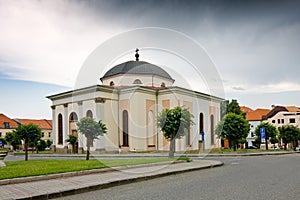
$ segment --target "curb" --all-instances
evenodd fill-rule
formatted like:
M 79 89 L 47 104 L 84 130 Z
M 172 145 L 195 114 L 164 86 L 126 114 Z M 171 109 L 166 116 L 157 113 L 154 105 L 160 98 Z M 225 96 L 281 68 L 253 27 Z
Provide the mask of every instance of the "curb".
M 121 166 L 109 168 L 105 168 L 88 170 L 69 172 L 54 174 L 42 175 L 38 176 L 24 177 L 0 180 L 0 186 L 4 185 L 21 183 L 39 181 L 44 180 L 48 180 L 60 178 L 64 178 L 77 176 L 93 174 L 98 173 L 105 173 L 109 172 L 118 171 L 135 168 L 139 168 L 147 166 L 156 166 L 170 164 L 176 164 L 185 162 L 187 161 L 175 160 L 177 161 L 162 162 L 146 164 L 132 165 Z
M 246 156 L 244 157 L 249 156 L 260 156 L 279 155 L 281 155 L 296 154 L 300 153 L 300 151 L 296 151 L 292 152 L 274 152 L 258 153 L 241 153 L 231 154 L 227 153 L 221 154 L 211 154 L 203 155 L 203 157 L 231 157 Z M 189 157 L 197 157 L 197 155 L 189 155 Z M 198 156 L 198 157 L 202 155 L 201 154 L 199 155 Z
M 116 186 L 137 182 L 153 179 L 170 175 L 178 174 L 186 172 L 196 171 L 197 170 L 206 169 L 223 166 L 225 164 L 222 162 L 218 161 L 218 163 L 205 166 L 191 168 L 187 169 L 172 171 L 164 173 L 157 174 L 151 175 L 147 175 L 142 177 L 132 178 L 114 181 L 106 183 L 98 184 L 97 184 L 90 186 L 79 188 L 61 191 L 52 193 L 39 195 L 26 198 L 20 198 L 23 199 L 29 199 L 33 200 L 38 199 L 48 199 L 61 197 L 78 194 L 95 190 L 103 189 L 111 187 Z

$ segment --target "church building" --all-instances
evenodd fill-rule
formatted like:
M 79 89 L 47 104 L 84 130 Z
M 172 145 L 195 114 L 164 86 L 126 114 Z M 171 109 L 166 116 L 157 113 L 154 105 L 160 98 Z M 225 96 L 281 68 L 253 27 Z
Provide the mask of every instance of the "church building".
M 53 149 L 57 152 L 67 152 L 71 147 L 66 141 L 69 135 L 76 135 L 78 138 L 78 143 L 76 151 L 80 153 L 86 150 L 86 143 L 85 138 L 81 133 L 77 131 L 77 122 L 84 117 L 92 117 L 97 121 L 101 120 L 106 124 L 108 131 L 105 135 L 94 141 L 90 151 L 104 151 L 109 152 L 116 151 L 120 148 L 124 151 L 144 152 L 157 151 L 169 151 L 169 141 L 165 139 L 162 133 L 156 123 L 156 116 L 165 108 L 169 109 L 178 106 L 186 107 L 194 116 L 193 120 L 195 125 L 191 126 L 188 134 L 176 142 L 176 151 L 195 150 L 200 150 L 220 147 L 220 140 L 214 135 L 214 129 L 216 125 L 220 120 L 220 104 L 224 99 L 177 86 L 173 86 L 174 80 L 164 69 L 151 63 L 139 60 L 138 49 L 135 54 L 136 60 L 124 62 L 113 67 L 109 70 L 100 79 L 103 85 L 95 85 L 53 95 L 46 97 L 52 101 L 52 125 Z

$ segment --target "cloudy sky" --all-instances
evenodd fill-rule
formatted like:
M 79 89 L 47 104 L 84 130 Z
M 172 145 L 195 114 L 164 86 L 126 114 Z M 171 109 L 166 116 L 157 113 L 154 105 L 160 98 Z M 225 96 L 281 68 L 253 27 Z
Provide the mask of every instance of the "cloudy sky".
M 300 106 L 300 81 L 298 77 L 300 73 L 300 1 L 183 1 L 129 1 L 123 0 L 117 1 L 35 0 L 0 0 L 0 87 L 1 91 L 0 106 L 0 112 L 5 114 L 12 118 L 51 118 L 50 101 L 45 96 L 72 89 L 78 73 L 85 60 L 92 51 L 111 37 L 133 29 L 147 27 L 157 27 L 166 28 L 181 32 L 199 43 L 206 51 L 216 66 L 222 80 L 226 99 L 237 98 L 241 105 L 245 105 L 253 108 L 261 107 L 270 108 L 271 104 L 282 105 L 293 105 Z

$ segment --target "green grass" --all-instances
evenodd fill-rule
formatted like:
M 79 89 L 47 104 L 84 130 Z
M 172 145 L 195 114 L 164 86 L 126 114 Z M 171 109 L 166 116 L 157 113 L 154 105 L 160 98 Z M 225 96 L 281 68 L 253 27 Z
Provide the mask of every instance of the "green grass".
M 83 160 L 37 160 L 21 161 L 17 161 L 5 162 L 6 167 L 0 167 L 0 180 L 13 178 L 33 176 L 61 173 L 66 172 L 86 170 L 95 169 L 106 168 L 119 166 L 130 165 L 144 164 L 161 162 L 168 161 L 173 161 L 177 158 L 172 159 L 168 158 L 136 158 L 134 159 L 117 159 L 95 160 L 87 160 L 89 161 Z
M 53 154 L 53 152 L 51 151 L 39 151 L 38 153 L 35 151 L 31 152 L 33 151 L 28 151 L 28 154 Z M 25 155 L 25 151 L 20 151 L 18 152 L 14 152 L 15 155 Z

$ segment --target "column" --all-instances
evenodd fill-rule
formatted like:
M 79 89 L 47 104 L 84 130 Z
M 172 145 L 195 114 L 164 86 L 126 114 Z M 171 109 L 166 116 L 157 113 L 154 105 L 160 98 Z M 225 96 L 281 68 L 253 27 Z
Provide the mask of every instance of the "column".
M 68 116 L 68 104 L 64 104 L 64 109 L 63 124 L 63 139 L 64 153 L 67 153 L 67 143 L 66 141 L 68 137 L 68 130 L 69 128 L 68 119 L 69 121 Z

